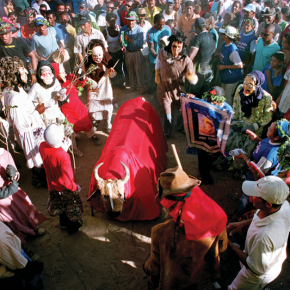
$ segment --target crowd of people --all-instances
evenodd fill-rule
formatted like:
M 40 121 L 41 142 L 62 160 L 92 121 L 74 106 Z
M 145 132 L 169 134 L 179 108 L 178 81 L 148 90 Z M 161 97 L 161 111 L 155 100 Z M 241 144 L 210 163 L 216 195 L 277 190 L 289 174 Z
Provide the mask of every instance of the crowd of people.
M 159 204 L 168 209 L 170 219 L 152 228 L 152 253 L 143 268 L 148 277 L 148 289 L 197 289 L 197 284 L 207 278 L 218 279 L 220 266 L 219 253 L 229 247 L 238 257 L 241 263 L 241 270 L 228 289 L 262 289 L 279 275 L 285 258 L 290 226 L 289 186 L 290 152 L 290 70 L 290 6 L 287 0 L 213 0 L 117 0 L 113 1 L 93 0 L 73 1 L 35 0 L 0 0 L 0 35 L 1 135 L 7 143 L 6 149 L 0 148 L 0 289 L 44 289 L 40 274 L 44 268 L 36 254 L 25 246 L 25 237 L 42 235 L 46 232 L 38 226 L 47 219 L 32 203 L 27 194 L 18 186 L 20 177 L 11 154 L 6 150 L 10 146 L 16 152 L 23 152 L 32 176 L 32 184 L 37 187 L 49 187 L 48 213 L 59 216 L 59 226 L 71 233 L 77 232 L 83 225 L 83 206 L 79 193 L 82 189 L 75 182 L 69 151 L 80 157 L 85 156 L 76 145 L 82 131 L 96 147 L 103 144 L 96 131 L 102 130 L 109 135 L 112 127 L 114 87 L 123 93 L 138 91 L 140 95 L 151 95 L 158 99 L 162 109 L 164 135 L 169 139 L 175 130 L 184 131 L 184 125 L 181 112 L 181 93 L 188 98 L 202 98 L 210 104 L 233 113 L 225 156 L 220 153 L 211 154 L 201 149 L 197 150 L 201 181 L 192 178 L 179 168 L 169 169 L 160 175 Z M 200 183 L 214 185 L 210 172 L 212 165 L 223 171 L 233 167 L 239 176 L 246 174 L 242 195 L 237 209 L 236 222 L 228 224 L 225 212 L 199 188 Z M 238 249 L 227 237 L 226 229 L 230 236 L 238 232 L 245 237 L 245 250 Z M 78 98 L 86 90 L 87 106 Z

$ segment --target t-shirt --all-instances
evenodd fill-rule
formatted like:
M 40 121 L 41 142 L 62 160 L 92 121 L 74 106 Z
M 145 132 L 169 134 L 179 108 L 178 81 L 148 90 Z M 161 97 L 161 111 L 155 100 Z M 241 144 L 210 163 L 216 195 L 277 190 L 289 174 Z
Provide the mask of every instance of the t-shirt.
M 268 65 L 266 65 L 263 71 L 263 72 L 265 76 L 265 82 L 262 84 L 262 88 L 269 93 L 272 94 L 272 93 L 269 88 L 268 81 L 268 79 L 266 75 L 266 72 L 269 68 L 271 72 L 271 81 L 273 86 L 277 86 L 278 87 L 280 86 L 282 81 L 284 77 L 284 75 L 282 73 L 277 75 L 275 78 L 274 73 L 274 71 L 271 67 L 270 69 L 270 64 Z
M 57 22 L 53 28 L 55 29 L 59 39 L 62 40 L 64 40 L 64 44 L 65 42 L 66 44 L 70 42 L 69 34 L 68 33 L 65 26 L 62 25 L 58 23 Z
M 266 46 L 265 47 L 262 38 L 260 38 L 257 43 L 255 59 L 254 63 L 253 70 L 258 70 L 262 72 L 264 70 L 265 66 L 269 64 L 271 59 L 271 56 L 276 52 L 280 50 L 280 46 L 274 41 L 274 42 Z
M 57 41 L 59 43 L 59 39 L 55 29 L 52 27 L 47 27 L 48 33 L 46 36 L 41 35 L 38 31 L 33 37 L 32 42 L 32 46 L 31 46 L 33 51 L 37 51 L 40 56 L 40 57 L 47 58 L 51 52 L 57 51 L 58 47 Z
M 214 34 L 210 32 L 206 31 L 204 31 L 197 35 L 191 42 L 191 46 L 199 49 L 197 54 L 194 59 L 194 63 L 198 63 L 197 64 L 198 71 L 202 73 L 203 70 L 208 71 L 209 66 L 211 59 L 211 58 L 215 51 L 216 38 Z
M 33 35 L 38 32 L 38 31 L 37 27 L 30 28 L 27 23 L 21 27 L 21 37 L 29 39 L 31 42 L 32 40 L 32 35 Z
M 171 36 L 171 30 L 169 26 L 165 25 L 162 30 L 158 30 L 155 26 L 155 25 L 148 31 L 147 36 L 147 42 L 150 43 L 154 43 L 154 49 L 156 53 L 157 54 L 158 54 L 159 48 L 159 39 L 165 36 Z M 156 63 L 156 57 L 155 59 L 149 50 L 149 59 L 151 63 Z
M 32 50 L 25 40 L 21 38 L 12 38 L 12 43 L 8 45 L 5 45 L 0 39 L 0 58 L 7 56 L 11 56 L 12 57 L 17 56 L 23 61 L 25 68 L 26 66 L 26 55 L 28 55 Z
M 35 0 L 31 2 L 31 7 L 35 9 L 36 10 L 38 14 L 40 14 L 40 10 L 38 9 L 40 9 L 40 5 L 44 4 L 45 6 L 46 4 L 47 10 L 47 11 L 51 9 L 47 2 L 42 0 L 40 3 L 37 3 L 36 0 Z

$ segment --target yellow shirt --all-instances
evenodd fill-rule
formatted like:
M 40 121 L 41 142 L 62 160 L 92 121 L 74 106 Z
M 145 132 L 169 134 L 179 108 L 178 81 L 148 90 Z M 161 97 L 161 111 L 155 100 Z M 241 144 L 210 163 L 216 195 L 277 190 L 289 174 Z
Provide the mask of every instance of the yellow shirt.
M 187 37 L 189 42 L 192 38 L 193 38 L 195 29 L 195 19 L 200 17 L 201 16 L 197 14 L 193 14 L 193 19 L 192 17 L 189 21 L 188 19 L 186 15 L 187 14 L 182 14 L 180 18 L 178 24 L 178 28 L 183 31 L 183 32 Z
M 145 7 L 146 14 L 145 18 L 153 27 L 154 23 L 154 17 L 155 15 L 160 13 L 161 12 L 161 8 L 156 7 L 155 5 L 152 11 L 151 11 L 147 8 L 149 7 Z

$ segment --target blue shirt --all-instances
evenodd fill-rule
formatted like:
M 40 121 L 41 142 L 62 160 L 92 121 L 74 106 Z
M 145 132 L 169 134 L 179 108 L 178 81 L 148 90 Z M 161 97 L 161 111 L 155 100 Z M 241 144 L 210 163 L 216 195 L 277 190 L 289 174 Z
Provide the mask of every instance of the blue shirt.
M 268 83 L 268 79 L 265 72 L 270 68 L 271 73 L 271 81 L 273 86 L 280 86 L 284 76 L 283 75 L 282 73 L 277 75 L 275 78 L 274 74 L 274 70 L 271 68 L 270 67 L 270 63 L 269 65 L 266 65 L 263 71 L 263 72 L 265 76 L 265 81 L 262 85 L 262 88 L 269 93 L 271 94 L 274 93 L 270 91 Z
M 70 42 L 69 35 L 66 29 L 66 27 L 58 23 L 57 22 L 53 28 L 55 29 L 58 36 L 59 40 L 64 40 L 64 43 L 68 43 Z
M 253 159 L 258 163 L 261 158 L 264 157 L 272 163 L 272 167 L 267 170 L 267 175 L 273 175 L 274 172 L 278 173 L 279 172 L 276 168 L 279 163 L 277 152 L 281 144 L 271 144 L 269 138 L 264 138 L 266 139 L 261 140 L 256 147 L 253 153 Z M 253 179 L 253 177 L 251 172 L 249 169 L 247 180 L 252 179 Z
M 162 30 L 158 30 L 154 25 L 147 33 L 147 40 L 148 44 L 153 43 L 154 43 L 154 49 L 156 53 L 157 54 L 158 54 L 159 48 L 159 39 L 165 36 L 171 36 L 171 28 L 170 30 L 169 26 L 165 25 Z M 149 59 L 151 63 L 156 63 L 156 58 L 150 53 L 150 49 L 149 52 Z
M 37 51 L 40 56 L 40 57 L 47 58 L 51 52 L 53 52 L 57 50 L 58 49 L 58 45 L 59 39 L 55 29 L 52 27 L 47 27 L 48 33 L 46 36 L 40 35 L 39 31 L 33 36 L 32 41 L 32 45 L 31 47 L 33 51 Z
M 209 31 L 209 32 L 213 33 L 216 37 L 216 43 L 215 48 L 217 48 L 218 41 L 219 39 L 219 35 L 217 31 L 213 28 Z
M 135 24 L 135 26 L 131 29 L 129 29 L 127 25 L 123 26 L 120 30 L 120 32 L 124 31 L 125 33 L 125 35 L 127 35 L 132 39 L 134 40 L 134 44 L 128 41 L 127 43 L 127 47 L 126 49 L 130 51 L 136 51 L 140 50 L 143 46 L 143 41 L 144 43 L 143 36 L 143 30 L 139 25 Z

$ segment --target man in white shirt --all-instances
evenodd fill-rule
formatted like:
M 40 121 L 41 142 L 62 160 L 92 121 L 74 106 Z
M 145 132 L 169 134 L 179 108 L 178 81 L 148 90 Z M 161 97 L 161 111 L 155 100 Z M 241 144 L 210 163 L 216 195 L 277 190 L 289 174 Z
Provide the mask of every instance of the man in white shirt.
M 75 39 L 74 46 L 74 53 L 76 53 L 80 64 L 82 63 L 84 59 L 87 54 L 86 52 L 86 48 L 88 44 L 91 39 L 101 39 L 104 43 L 106 50 L 108 46 L 103 34 L 99 31 L 93 28 L 92 27 L 91 19 L 89 15 L 83 15 L 79 14 L 79 16 L 77 20 L 82 30 L 80 33 L 78 33 Z
M 233 233 L 238 232 L 244 227 L 250 225 L 247 234 L 244 251 L 237 248 L 234 244 L 229 241 L 229 246 L 237 255 L 240 261 L 242 268 L 230 286 L 228 286 L 228 290 L 248 290 L 250 289 L 261 290 L 268 284 L 278 277 L 281 271 L 283 262 L 286 258 L 286 251 L 287 243 L 290 227 L 290 206 L 287 200 L 289 193 L 289 188 L 282 179 L 275 176 L 267 176 L 257 181 L 244 181 L 242 188 L 244 193 L 251 197 L 254 206 L 258 209 L 252 220 L 248 220 L 236 223 L 232 223 L 227 226 L 227 230 L 232 230 L 229 234 L 230 237 Z
M 114 2 L 107 2 L 106 9 L 107 12 L 99 15 L 98 18 L 97 24 L 98 24 L 101 30 L 101 31 L 107 26 L 106 15 L 109 13 L 115 13 L 117 15 L 116 24 L 116 25 L 120 26 L 121 24 L 120 16 L 118 14 L 116 10 L 115 12 L 115 6 Z

